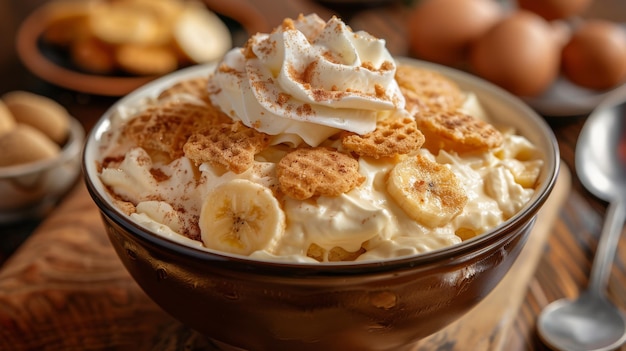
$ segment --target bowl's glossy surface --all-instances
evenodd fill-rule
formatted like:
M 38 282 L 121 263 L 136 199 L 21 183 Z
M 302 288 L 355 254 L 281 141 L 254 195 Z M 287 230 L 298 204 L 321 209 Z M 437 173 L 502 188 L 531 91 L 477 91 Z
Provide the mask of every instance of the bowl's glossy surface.
M 492 85 L 467 74 L 436 65 L 402 58 L 402 62 L 436 69 L 454 80 L 464 89 L 474 91 L 495 120 L 514 126 L 545 153 L 545 168 L 536 192 L 531 201 L 514 217 L 492 231 L 452 247 L 424 254 L 380 262 L 327 264 L 290 264 L 253 260 L 203 251 L 160 237 L 137 225 L 114 207 L 97 174 L 98 143 L 109 126 L 111 111 L 107 112 L 93 130 L 86 144 L 83 167 L 88 189 L 101 212 L 108 235 L 120 258 L 133 277 L 148 295 L 166 311 L 184 323 L 213 339 L 218 345 L 253 350 L 398 350 L 444 327 L 461 316 L 485 297 L 504 276 L 521 251 L 534 223 L 535 216 L 554 186 L 558 170 L 558 151 L 554 136 L 543 120 L 515 97 Z M 158 94 L 161 89 L 184 77 L 208 73 L 213 67 L 197 66 L 156 81 L 122 99 L 119 104 L 133 103 L 146 96 Z
M 28 217 L 36 217 L 43 213 L 63 195 L 67 192 L 77 179 L 81 169 L 81 153 L 83 149 L 84 137 L 84 129 L 80 123 L 72 117 L 70 125 L 69 137 L 58 156 L 48 159 L 25 164 L 6 167 L 0 167 L 0 222 L 9 222 L 18 220 Z

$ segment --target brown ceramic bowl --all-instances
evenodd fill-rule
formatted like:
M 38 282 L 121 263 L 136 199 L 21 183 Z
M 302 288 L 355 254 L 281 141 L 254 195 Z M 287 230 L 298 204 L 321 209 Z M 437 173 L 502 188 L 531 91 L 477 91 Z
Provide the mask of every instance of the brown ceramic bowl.
M 438 70 L 454 80 L 463 88 L 474 91 L 494 118 L 514 126 L 544 152 L 545 164 L 537 190 L 531 201 L 511 219 L 489 232 L 451 247 L 423 254 L 378 262 L 329 264 L 296 264 L 261 261 L 209 252 L 161 237 L 136 224 L 115 207 L 97 175 L 98 146 L 105 130 L 110 127 L 111 110 L 104 115 L 88 138 L 84 155 L 84 172 L 88 188 L 101 213 L 110 239 L 123 263 L 136 281 L 151 298 L 166 311 L 185 324 L 210 338 L 226 349 L 265 350 L 398 350 L 441 329 L 460 317 L 484 298 L 500 282 L 523 248 L 539 210 L 553 188 L 558 170 L 558 150 L 554 135 L 544 121 L 527 106 L 505 91 L 465 73 L 440 66 L 403 58 L 403 62 Z M 145 96 L 158 94 L 161 89 L 184 77 L 209 73 L 211 66 L 199 66 L 176 73 L 151 83 L 119 101 L 116 106 L 135 103 Z

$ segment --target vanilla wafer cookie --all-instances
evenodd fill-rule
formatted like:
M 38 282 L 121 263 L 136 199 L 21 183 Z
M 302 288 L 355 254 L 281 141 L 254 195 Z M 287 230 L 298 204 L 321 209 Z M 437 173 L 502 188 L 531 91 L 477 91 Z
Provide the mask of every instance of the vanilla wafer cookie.
M 454 151 L 461 153 L 477 151 L 479 152 L 494 148 L 502 144 L 503 140 L 502 134 L 492 125 L 480 119 L 460 111 L 432 111 L 415 114 L 417 124 L 425 137 L 424 147 L 436 154 L 442 149 L 449 151 Z
M 184 146 L 184 152 L 186 156 L 197 164 L 206 162 L 216 165 L 220 165 L 233 172 L 238 174 L 242 173 L 252 166 L 254 162 L 254 156 L 268 146 L 270 139 L 269 135 L 257 131 L 242 124 L 238 121 L 233 123 L 222 123 L 218 125 L 213 125 L 207 128 L 205 132 L 192 134 Z
M 352 252 L 346 250 L 341 247 L 337 246 L 329 250 L 327 250 L 314 243 L 309 245 L 306 253 L 308 257 L 310 257 L 320 262 L 331 262 L 348 261 L 352 261 L 356 260 L 359 256 L 365 252 L 365 248 L 361 248 L 356 251 Z
M 136 207 L 132 202 L 126 201 L 122 199 L 118 196 L 113 196 L 113 201 L 117 208 L 129 217 L 132 214 L 137 212 Z
M 128 122 L 123 131 L 124 136 L 134 141 L 148 152 L 153 159 L 160 159 L 166 162 L 184 156 L 183 147 L 187 140 L 194 132 L 205 129 L 209 126 L 226 117 L 218 110 L 209 105 L 202 105 L 190 103 L 182 103 L 173 101 L 162 104 L 157 104 L 149 107 Z
M 437 72 L 432 70 L 404 65 L 398 65 L 396 72 L 395 78 L 406 101 L 406 109 L 412 114 L 418 111 L 441 110 L 445 111 L 458 109 L 465 100 L 465 96 L 456 83 Z
M 287 195 L 298 200 L 303 200 L 317 195 L 326 196 L 336 196 L 349 191 L 362 183 L 366 178 L 358 172 L 359 165 L 358 161 L 349 155 L 340 152 L 336 150 L 322 147 L 300 148 L 286 154 L 277 165 L 277 175 L 281 190 Z
M 114 54 L 116 63 L 125 71 L 131 74 L 138 75 L 162 75 L 166 73 L 174 71 L 178 66 L 178 59 L 175 53 L 166 46 L 144 46 L 133 44 L 126 44 L 122 45 L 117 45 Z
M 407 154 L 419 149 L 424 142 L 424 136 L 417 126 L 415 120 L 407 115 L 403 116 L 392 116 L 378 122 L 375 130 L 364 135 L 360 135 L 353 133 L 343 133 L 341 139 L 343 147 L 361 156 L 365 156 L 372 157 L 377 159 L 381 157 L 392 157 L 398 155 Z
M 16 127 L 17 123 L 10 110 L 7 108 L 2 99 L 0 99 L 0 136 L 5 133 L 10 131 Z
M 195 77 L 178 82 L 160 93 L 157 99 L 160 101 L 174 99 L 182 95 L 187 95 L 196 98 L 210 105 L 211 103 L 207 88 L 208 81 L 208 77 L 201 76 L 199 77 Z

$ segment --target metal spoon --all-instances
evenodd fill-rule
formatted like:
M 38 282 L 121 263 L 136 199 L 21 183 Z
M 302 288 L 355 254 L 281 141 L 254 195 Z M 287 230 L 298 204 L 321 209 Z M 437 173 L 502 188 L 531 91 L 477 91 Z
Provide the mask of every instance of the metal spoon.
M 575 300 L 562 299 L 552 303 L 543 310 L 538 321 L 538 332 L 543 341 L 552 348 L 571 351 L 611 350 L 620 347 L 626 340 L 626 315 L 606 298 L 605 291 L 619 238 L 626 216 L 626 103 L 624 99 L 626 89 L 622 89 L 621 94 L 612 95 L 590 114 L 580 134 L 576 147 L 576 170 L 581 183 L 592 193 L 609 204 L 593 264 L 588 289 Z

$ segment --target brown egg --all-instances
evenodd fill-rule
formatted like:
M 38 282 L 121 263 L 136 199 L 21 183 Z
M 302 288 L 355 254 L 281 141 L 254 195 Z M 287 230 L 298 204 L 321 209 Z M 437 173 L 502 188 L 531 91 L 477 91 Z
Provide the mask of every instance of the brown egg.
M 470 64 L 474 73 L 520 96 L 532 96 L 540 94 L 547 89 L 558 75 L 560 58 L 559 54 L 560 46 L 552 27 L 545 19 L 529 11 L 520 10 L 514 12 L 491 28 L 488 32 L 473 45 L 470 54 Z
M 575 84 L 588 88 L 601 90 L 613 87 L 620 83 L 626 81 L 626 32 L 618 25 L 607 20 L 594 19 L 582 23 L 574 32 L 570 40 L 562 50 L 562 74 Z
M 517 0 L 519 8 L 534 12 L 548 20 L 562 19 L 581 14 L 591 4 L 592 0 Z
M 444 64 L 454 65 L 464 61 L 469 46 L 473 41 L 480 37 L 501 18 L 501 9 L 497 2 L 490 0 L 422 0 L 412 11 L 408 19 L 407 26 L 412 54 L 419 58 Z

